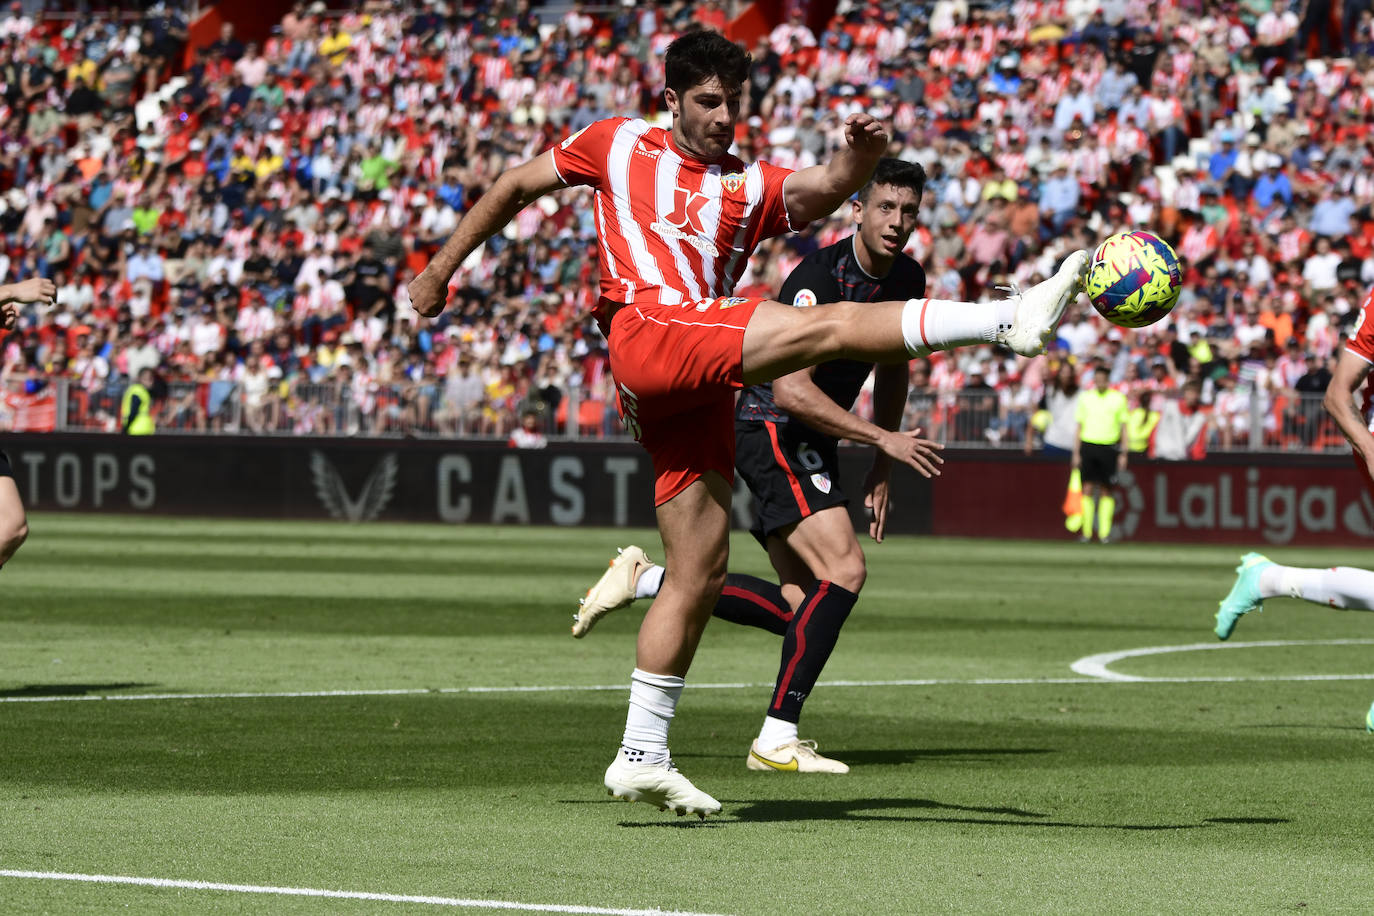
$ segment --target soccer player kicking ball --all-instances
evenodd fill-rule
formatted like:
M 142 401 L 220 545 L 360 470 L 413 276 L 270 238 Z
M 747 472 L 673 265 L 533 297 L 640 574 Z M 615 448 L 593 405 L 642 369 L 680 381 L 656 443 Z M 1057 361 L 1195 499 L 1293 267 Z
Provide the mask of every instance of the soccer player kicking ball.
M 1235 583 L 1216 614 L 1215 634 L 1222 640 L 1228 639 L 1242 615 L 1262 608 L 1262 601 L 1274 597 L 1292 597 L 1342 610 L 1374 611 L 1374 572 L 1348 567 L 1313 569 L 1282 566 L 1255 552 L 1244 554 Z M 1372 291 L 1363 303 L 1357 326 L 1347 341 L 1327 389 L 1323 404 L 1352 445 L 1353 458 L 1370 494 L 1374 497 L 1374 436 L 1371 432 L 1371 418 L 1374 414 L 1374 383 L 1368 382 L 1374 360 L 1374 295 Z M 1366 729 L 1374 733 L 1374 703 L 1366 715 Z M 1363 409 L 1355 407 L 1354 395 L 1364 385 Z
M 0 449 L 0 568 L 11 558 L 27 538 L 28 530 L 26 515 L 7 455 Z M 19 314 L 18 304 L 36 303 L 48 305 L 52 303 L 56 294 L 55 284 L 46 278 L 33 278 L 16 284 L 0 285 L 0 331 L 9 331 L 16 325 Z
M 863 113 L 845 119 L 846 146 L 824 164 L 793 172 L 758 162 L 747 165 L 729 154 L 751 61 L 747 52 L 717 33 L 702 30 L 681 36 L 665 51 L 665 102 L 673 118 L 670 131 L 627 117 L 600 120 L 533 159 L 501 174 L 408 289 L 416 310 L 431 318 L 443 310 L 449 281 L 465 257 L 538 197 L 571 184 L 593 188 L 602 294 L 593 310 L 607 342 L 622 422 L 653 457 L 657 521 L 673 577 L 666 579 L 640 627 L 623 745 L 606 771 L 604 782 L 610 794 L 702 816 L 718 812 L 721 805 L 675 769 L 666 737 L 696 647 L 725 581 L 734 454 L 733 401 L 735 391 L 837 357 L 892 362 L 959 345 L 996 340 L 1023 354 L 1038 354 L 1082 284 L 1088 253 L 1073 252 L 1054 276 L 1006 303 L 971 304 L 923 299 L 877 303 L 844 302 L 812 309 L 796 309 L 776 301 L 730 296 L 757 243 L 830 214 L 865 183 L 889 142 L 881 124 Z
M 736 467 L 756 497 L 759 512 L 752 532 L 768 552 L 781 584 L 741 574 L 729 574 L 712 616 L 768 630 L 783 637 L 781 663 L 761 731 L 745 757 L 748 768 L 763 771 L 847 773 L 848 765 L 820 754 L 814 741 L 799 739 L 798 727 L 803 705 L 814 687 L 867 577 L 865 558 L 846 508 L 848 501 L 839 484 L 838 439 L 843 438 L 875 446 L 874 463 L 864 483 L 865 503 L 873 514 L 869 534 L 880 543 L 885 530 L 891 461 L 906 463 L 927 477 L 939 474 L 938 444 L 899 431 L 908 385 L 906 362 L 878 366 L 874 387 L 875 425 L 849 413 L 874 363 L 841 358 L 744 389 L 735 412 Z M 924 295 L 925 271 L 902 251 L 916 226 L 925 180 L 922 166 L 884 157 L 852 206 L 856 234 L 808 255 L 785 280 L 779 299 L 800 308 L 847 299 L 865 302 Z M 602 616 L 641 597 L 655 597 L 662 584 L 665 568 L 651 563 L 639 547 L 625 547 L 582 602 L 571 633 L 582 638 Z

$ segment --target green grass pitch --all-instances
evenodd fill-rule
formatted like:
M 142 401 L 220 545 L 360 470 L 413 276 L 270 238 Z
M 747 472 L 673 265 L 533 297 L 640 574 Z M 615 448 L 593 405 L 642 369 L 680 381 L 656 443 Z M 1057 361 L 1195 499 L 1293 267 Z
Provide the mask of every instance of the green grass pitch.
M 724 802 L 723 814 L 704 823 L 609 799 L 599 781 L 621 735 L 639 609 L 617 612 L 581 642 L 567 635 L 574 604 L 617 546 L 634 540 L 658 556 L 653 532 L 217 521 L 40 514 L 29 542 L 0 579 L 0 870 L 165 879 L 542 905 L 556 912 L 657 909 L 730 914 L 1369 912 L 1374 909 L 1374 739 L 1362 726 L 1374 692 L 1374 617 L 1279 599 L 1242 620 L 1232 641 L 1287 644 L 1125 657 L 1112 671 L 1161 681 L 1105 683 L 1073 673 L 1073 661 L 1102 652 L 1214 643 L 1212 617 L 1241 549 L 912 539 L 866 546 L 872 574 L 803 720 L 803 734 L 854 768 L 844 777 L 750 773 L 743 764 L 779 663 L 777 638 L 717 621 L 708 628 L 672 731 L 673 756 L 687 775 Z M 289 896 L 0 876 L 0 913 L 407 913 L 451 911 L 436 903 Z M 1298 565 L 1370 565 L 1369 551 L 1271 550 L 1272 558 Z M 278 693 L 361 690 L 362 695 L 79 700 L 91 696 Z M 767 561 L 747 535 L 735 535 L 733 569 L 765 575 Z

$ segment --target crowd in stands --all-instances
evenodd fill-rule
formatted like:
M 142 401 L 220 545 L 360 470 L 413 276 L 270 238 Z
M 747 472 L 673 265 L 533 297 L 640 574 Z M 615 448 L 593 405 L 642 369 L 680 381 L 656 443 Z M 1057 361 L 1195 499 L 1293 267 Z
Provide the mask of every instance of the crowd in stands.
M 117 430 L 119 390 L 145 366 L 155 369 L 160 428 L 313 433 L 397 433 L 506 436 L 519 427 L 556 434 L 619 435 L 603 341 L 588 313 L 598 286 L 589 191 L 572 188 L 529 207 L 457 272 L 450 309 L 432 322 L 410 309 L 405 285 L 497 175 L 599 118 L 623 114 L 664 122 L 662 50 L 685 29 L 723 28 L 738 9 L 722 1 L 531 7 L 530 1 L 470 3 L 365 0 L 344 11 L 299 2 L 260 46 L 225 25 L 217 41 L 186 54 L 187 22 L 175 3 L 153 5 L 140 19 L 31 17 L 18 2 L 0 16 L 0 279 L 52 276 L 60 287 L 56 308 L 30 310 L 0 346 L 0 428 L 24 426 L 32 401 L 61 390 L 60 425 Z M 1184 294 L 1169 320 L 1139 332 L 1115 329 L 1080 302 L 1049 355 L 1028 361 L 985 348 L 913 363 L 909 421 L 942 430 L 947 440 L 1019 445 L 1061 362 L 1086 380 L 1099 362 L 1132 397 L 1198 384 L 1213 446 L 1320 447 L 1315 421 L 1292 421 L 1324 379 L 1374 277 L 1373 4 L 1349 0 L 1331 22 L 1329 5 L 1268 0 L 1036 0 L 843 2 L 823 29 L 807 28 L 804 2 L 751 47 L 755 62 L 735 151 L 794 169 L 823 161 L 841 144 L 845 115 L 868 110 L 891 125 L 891 154 L 922 163 L 929 177 L 919 227 L 908 250 L 926 266 L 932 297 L 979 300 L 1033 284 L 1070 252 L 1126 228 L 1149 227 L 1176 245 L 1186 272 Z M 759 247 L 736 294 L 774 294 L 800 257 L 849 233 L 848 211 Z

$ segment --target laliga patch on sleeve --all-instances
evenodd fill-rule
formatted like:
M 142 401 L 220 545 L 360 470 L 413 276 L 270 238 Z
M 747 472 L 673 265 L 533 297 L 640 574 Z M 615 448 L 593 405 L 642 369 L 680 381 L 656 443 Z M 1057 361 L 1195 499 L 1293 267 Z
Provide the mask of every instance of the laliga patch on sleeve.
M 588 128 L 584 127 L 571 135 L 560 144 L 560 148 L 564 150 L 568 149 Z
M 802 308 L 817 306 L 817 298 L 814 292 L 805 288 L 798 291 L 795 295 L 792 306 Z

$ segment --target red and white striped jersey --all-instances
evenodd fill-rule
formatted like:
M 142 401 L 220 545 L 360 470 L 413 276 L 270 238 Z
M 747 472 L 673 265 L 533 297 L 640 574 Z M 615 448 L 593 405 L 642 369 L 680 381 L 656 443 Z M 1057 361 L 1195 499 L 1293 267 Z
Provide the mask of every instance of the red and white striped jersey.
M 1370 363 L 1374 363 L 1374 289 L 1365 298 L 1360 310 L 1357 321 L 1346 342 L 1345 350 Z M 1364 388 L 1362 405 L 1366 423 L 1374 423 L 1374 373 L 1367 378 Z
M 1219 242 L 1215 228 L 1209 224 L 1199 222 L 1192 225 L 1186 230 L 1179 246 L 1179 250 L 1186 260 L 1195 265 L 1215 252 Z
M 638 119 L 612 118 L 596 122 L 552 149 L 554 164 L 563 182 L 593 188 L 602 294 L 593 312 L 600 319 L 609 305 L 634 303 L 675 304 L 730 295 L 746 267 L 749 256 L 760 241 L 801 227 L 790 224 L 783 199 L 783 183 L 789 171 L 761 161 L 747 165 L 730 154 L 711 164 L 688 157 L 673 144 L 671 132 Z

